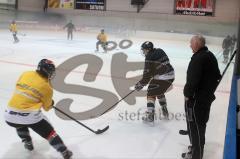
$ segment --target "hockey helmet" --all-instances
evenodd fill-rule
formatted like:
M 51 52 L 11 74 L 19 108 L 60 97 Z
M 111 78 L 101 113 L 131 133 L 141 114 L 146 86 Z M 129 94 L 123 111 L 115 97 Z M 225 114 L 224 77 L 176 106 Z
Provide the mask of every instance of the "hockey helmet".
M 154 47 L 152 42 L 148 41 L 144 42 L 141 46 L 141 50 L 145 49 L 148 50 L 153 50 Z
M 49 79 L 52 79 L 54 77 L 55 73 L 55 67 L 54 63 L 50 60 L 46 59 L 42 59 L 39 63 L 37 68 L 37 72 L 41 74 L 43 76 Z

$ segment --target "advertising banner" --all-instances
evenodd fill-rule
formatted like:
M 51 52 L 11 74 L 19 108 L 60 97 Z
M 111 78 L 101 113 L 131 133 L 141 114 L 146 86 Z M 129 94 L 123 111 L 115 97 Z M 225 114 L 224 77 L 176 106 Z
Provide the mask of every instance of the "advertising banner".
M 74 0 L 48 0 L 48 7 L 51 8 L 59 8 L 70 9 L 74 9 Z
M 91 10 L 105 10 L 105 0 L 76 0 L 75 3 L 75 7 L 76 9 Z
M 60 8 L 60 0 L 48 0 L 48 7 L 51 8 Z
M 215 0 L 176 0 L 175 3 L 175 14 L 184 15 L 202 16 L 213 16 L 214 14 L 214 12 Z
M 60 8 L 69 9 L 74 9 L 74 0 L 61 0 L 60 4 Z

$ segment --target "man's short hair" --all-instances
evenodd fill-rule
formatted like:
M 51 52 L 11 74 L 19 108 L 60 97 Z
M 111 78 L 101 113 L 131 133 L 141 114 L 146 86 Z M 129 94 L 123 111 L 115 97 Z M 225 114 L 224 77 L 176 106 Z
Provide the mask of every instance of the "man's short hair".
M 197 40 L 202 47 L 204 47 L 206 43 L 206 40 L 205 39 L 202 35 L 198 34 L 200 35 L 196 35 L 194 36 L 195 40 Z

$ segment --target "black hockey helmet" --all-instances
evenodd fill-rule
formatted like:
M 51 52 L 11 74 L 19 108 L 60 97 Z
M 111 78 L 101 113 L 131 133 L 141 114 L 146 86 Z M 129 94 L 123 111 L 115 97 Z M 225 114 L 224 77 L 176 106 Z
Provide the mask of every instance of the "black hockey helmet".
M 153 50 L 154 47 L 152 42 L 148 41 L 144 42 L 141 46 L 141 50 L 145 49 L 149 50 Z
M 50 60 L 46 59 L 42 59 L 39 63 L 37 68 L 37 72 L 41 74 L 43 76 L 49 79 L 53 78 L 53 77 L 55 74 L 55 67 L 54 63 Z

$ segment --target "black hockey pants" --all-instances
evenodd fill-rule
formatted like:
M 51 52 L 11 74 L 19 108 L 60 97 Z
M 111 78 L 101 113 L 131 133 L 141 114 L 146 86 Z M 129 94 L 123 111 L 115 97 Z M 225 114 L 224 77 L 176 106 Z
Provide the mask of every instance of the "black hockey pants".
M 190 99 L 187 101 L 185 101 L 185 106 L 186 106 L 185 110 L 186 112 L 187 126 L 189 131 L 189 135 L 190 141 L 192 144 L 192 159 L 202 159 L 204 150 L 205 138 L 206 127 L 206 123 L 207 123 L 209 118 L 210 108 L 212 102 L 200 101 L 196 99 Z
M 66 150 L 67 149 L 62 140 L 56 133 L 51 125 L 47 120 L 43 119 L 42 120 L 38 122 L 39 123 L 25 125 L 12 123 L 6 121 L 6 122 L 8 125 L 13 127 L 16 128 L 17 133 L 20 138 L 21 138 L 23 142 L 28 141 L 26 142 L 32 141 L 28 128 L 30 128 L 42 137 L 48 140 L 50 145 L 54 147 L 57 151 L 62 152 Z
M 73 31 L 68 31 L 67 34 L 67 39 L 69 40 L 73 40 Z

